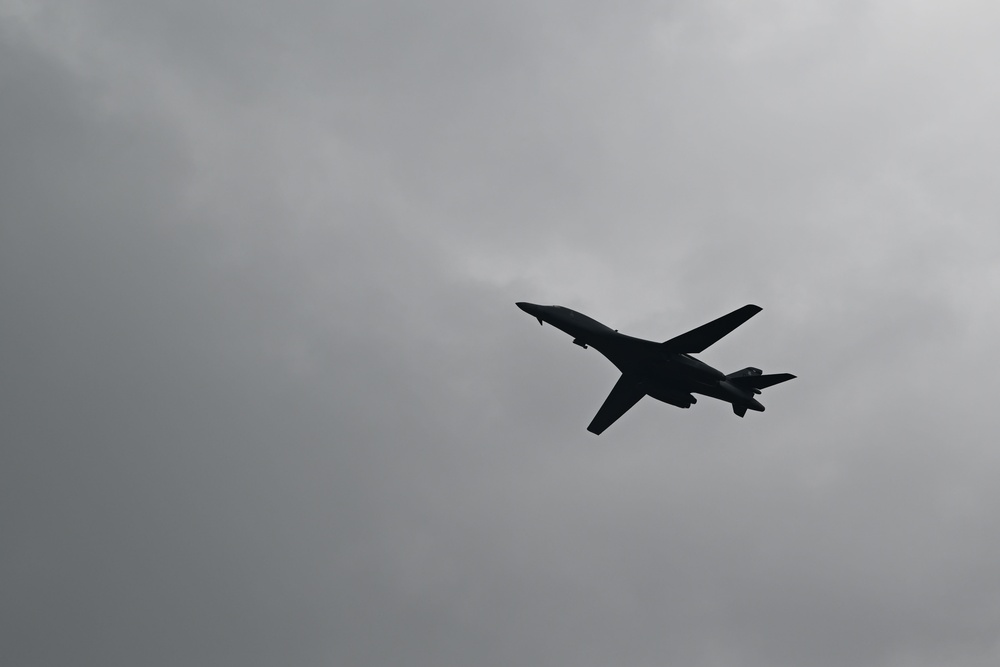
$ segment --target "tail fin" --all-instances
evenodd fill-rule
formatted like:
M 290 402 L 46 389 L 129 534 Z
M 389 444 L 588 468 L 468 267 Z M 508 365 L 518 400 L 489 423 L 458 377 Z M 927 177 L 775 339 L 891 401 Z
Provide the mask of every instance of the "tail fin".
M 752 367 L 748 367 L 741 370 L 731 373 L 727 375 L 727 379 L 731 380 L 735 378 L 755 376 L 759 376 L 763 373 L 760 369 Z
M 796 378 L 796 376 L 786 373 L 764 375 L 758 368 L 749 367 L 742 370 L 727 375 L 727 380 L 740 388 L 756 390 L 755 393 L 762 389 Z

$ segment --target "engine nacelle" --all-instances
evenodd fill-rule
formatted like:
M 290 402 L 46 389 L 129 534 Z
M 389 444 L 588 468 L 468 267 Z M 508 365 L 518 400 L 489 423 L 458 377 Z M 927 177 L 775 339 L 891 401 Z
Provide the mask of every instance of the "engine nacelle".
M 662 388 L 652 388 L 644 387 L 646 394 L 655 399 L 677 407 L 688 408 L 697 402 L 696 398 L 692 394 L 667 390 Z

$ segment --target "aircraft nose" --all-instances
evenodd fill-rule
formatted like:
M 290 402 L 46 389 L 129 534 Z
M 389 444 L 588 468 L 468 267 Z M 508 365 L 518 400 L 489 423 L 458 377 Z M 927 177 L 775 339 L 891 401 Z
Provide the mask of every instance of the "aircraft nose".
M 540 312 L 542 307 L 526 302 L 516 302 L 516 305 L 525 312 L 537 318 L 541 325 L 543 321 Z

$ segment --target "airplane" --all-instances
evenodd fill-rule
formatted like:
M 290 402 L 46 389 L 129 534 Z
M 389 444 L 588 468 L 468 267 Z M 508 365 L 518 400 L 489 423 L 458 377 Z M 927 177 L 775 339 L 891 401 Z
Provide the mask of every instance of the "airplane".
M 546 322 L 573 337 L 573 343 L 585 349 L 591 346 L 606 357 L 623 373 L 588 427 L 589 432 L 599 435 L 645 396 L 682 408 L 687 408 L 696 403 L 695 393 L 731 403 L 734 414 L 742 418 L 750 410 L 762 412 L 765 408 L 755 397 L 762 389 L 796 378 L 788 373 L 764 375 L 760 369 L 749 367 L 727 375 L 692 356 L 703 351 L 762 310 L 759 306 L 749 304 L 708 323 L 661 343 L 624 335 L 581 313 L 558 305 L 546 306 L 517 301 L 518 308 L 538 319 L 540 325 Z

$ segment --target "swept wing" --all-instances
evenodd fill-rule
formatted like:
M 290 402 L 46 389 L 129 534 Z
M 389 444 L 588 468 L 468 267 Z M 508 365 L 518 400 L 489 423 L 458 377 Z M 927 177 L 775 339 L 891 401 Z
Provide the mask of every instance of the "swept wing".
M 644 396 L 645 392 L 636 381 L 623 374 L 619 379 L 594 418 L 588 427 L 588 431 L 599 435 L 630 409 Z
M 759 306 L 748 304 L 726 315 L 666 341 L 661 345 L 668 351 L 678 353 L 700 353 L 744 323 L 763 309 Z

